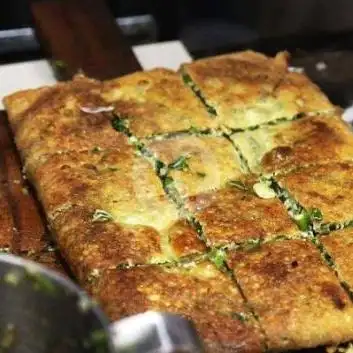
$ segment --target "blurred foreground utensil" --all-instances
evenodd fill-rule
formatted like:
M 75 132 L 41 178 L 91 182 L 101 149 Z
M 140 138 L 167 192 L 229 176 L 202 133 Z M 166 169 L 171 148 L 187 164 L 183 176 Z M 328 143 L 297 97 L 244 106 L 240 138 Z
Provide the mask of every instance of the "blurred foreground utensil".
M 153 312 L 148 312 L 129 317 L 109 325 L 108 320 L 94 302 L 75 284 L 61 276 L 35 263 L 10 255 L 0 255 L 0 353 L 27 353 L 133 353 L 197 353 L 203 351 L 198 337 L 192 323 L 177 315 Z

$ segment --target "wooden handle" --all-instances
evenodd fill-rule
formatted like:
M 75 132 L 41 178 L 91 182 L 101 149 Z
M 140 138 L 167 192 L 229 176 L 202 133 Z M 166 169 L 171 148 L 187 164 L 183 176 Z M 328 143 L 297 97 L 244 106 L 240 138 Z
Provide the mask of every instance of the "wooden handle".
M 122 34 L 104 0 L 48 0 L 44 1 L 35 1 L 31 3 L 31 9 L 38 38 L 51 59 L 59 79 L 69 79 L 81 69 L 88 76 L 100 79 L 108 79 L 140 70 L 141 68 L 131 49 L 127 44 Z

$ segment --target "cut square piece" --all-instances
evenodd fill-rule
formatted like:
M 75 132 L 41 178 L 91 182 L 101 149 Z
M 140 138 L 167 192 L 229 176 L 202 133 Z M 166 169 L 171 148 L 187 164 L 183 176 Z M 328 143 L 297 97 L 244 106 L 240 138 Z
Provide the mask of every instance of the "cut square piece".
M 316 85 L 304 74 L 296 72 L 287 72 L 281 81 L 277 86 L 274 92 L 274 97 L 284 106 L 286 111 L 293 116 L 297 115 L 299 113 L 312 113 L 319 112 L 326 113 L 331 112 L 337 109 L 329 100 L 317 85 Z
M 337 116 L 327 117 L 329 116 L 308 116 L 297 120 L 289 122 L 285 122 L 274 125 L 264 126 L 256 130 L 233 134 L 231 138 L 238 147 L 247 161 L 252 172 L 259 173 L 270 173 L 292 169 L 297 167 L 315 163 L 349 160 L 353 160 L 353 132 L 343 120 Z
M 171 225 L 165 224 L 165 228 L 158 228 L 143 222 L 123 223 L 117 218 L 106 212 L 88 207 L 75 206 L 62 212 L 51 221 L 52 227 L 62 254 L 70 265 L 76 276 L 81 280 L 85 279 L 89 276 L 94 277 L 95 273 L 108 268 L 115 269 L 122 267 L 153 263 L 176 262 L 193 255 L 198 255 L 206 251 L 206 247 L 198 237 L 196 231 L 184 220 L 178 219 L 176 215 L 172 214 L 173 210 L 167 210 L 170 205 L 166 202 L 157 209 L 161 219 L 171 218 L 171 214 L 175 219 Z
M 100 83 L 84 78 L 78 78 L 74 81 L 56 86 L 49 91 L 44 91 L 39 99 L 25 112 L 25 116 L 20 123 L 16 125 L 15 136 L 16 143 L 26 163 L 34 167 L 42 162 L 41 160 L 49 155 L 71 151 L 82 151 L 97 148 L 103 149 L 112 148 L 119 148 L 124 142 L 124 137 L 113 129 L 111 125 L 111 118 L 106 110 L 112 109 L 100 96 Z
M 333 232 L 328 235 L 321 236 L 320 239 L 321 242 L 331 256 L 339 275 L 342 281 L 349 285 L 351 291 L 353 287 L 353 270 L 352 266 L 353 254 L 353 229 L 349 227 L 349 228 Z
M 270 95 L 285 73 L 287 66 L 286 56 L 282 52 L 274 58 L 269 58 L 261 54 L 256 53 L 249 51 L 198 60 L 192 63 L 182 65 L 182 72 L 184 79 L 215 113 L 218 117 L 218 122 L 233 128 L 243 128 L 258 124 L 269 119 L 271 113 L 274 118 L 283 116 L 283 114 L 273 116 L 275 109 L 278 105 Z
M 296 73 L 288 73 L 287 68 L 286 53 L 279 53 L 274 59 L 251 51 L 237 53 L 199 60 L 192 63 L 183 65 L 182 70 L 184 77 L 207 105 L 211 106 L 218 117 L 218 123 L 233 129 L 242 129 L 285 118 L 291 119 L 301 112 L 334 109 L 320 90 L 303 75 Z
M 309 242 L 301 240 L 290 240 L 266 244 L 250 252 L 235 252 L 228 256 L 228 266 L 232 268 L 240 286 L 249 304 L 253 308 L 268 339 L 268 349 L 278 351 L 314 347 L 330 344 L 336 344 L 353 339 L 353 307 L 348 295 L 341 286 L 333 271 L 329 269 L 323 261 L 319 252 L 315 246 Z
M 184 131 L 192 128 L 203 129 L 215 127 L 214 119 L 207 113 L 202 104 L 187 87 L 185 87 L 180 76 L 174 72 L 166 69 L 154 69 L 154 70 L 143 72 L 139 72 L 113 80 L 105 82 L 103 96 L 105 100 L 114 105 L 116 114 L 122 119 L 126 119 L 129 128 L 132 133 L 139 138 L 179 131 Z
M 39 196 L 45 207 L 47 214 L 51 217 L 67 204 L 84 206 L 88 204 L 107 211 L 122 222 L 132 224 L 141 222 L 145 215 L 149 214 L 143 223 L 148 224 L 161 218 L 156 210 L 167 201 L 163 188 L 150 163 L 135 154 L 131 146 L 127 145 L 120 150 L 94 150 L 83 152 L 73 152 L 55 155 L 49 158 L 42 166 L 38 168 L 34 176 Z
M 242 176 L 241 167 L 241 162 L 238 154 L 232 144 L 225 137 L 207 136 L 182 136 L 174 138 L 150 143 L 148 147 L 155 155 L 155 156 L 167 166 L 169 176 L 174 180 L 175 186 L 182 197 L 187 197 L 200 193 L 221 188 L 231 179 L 238 179 Z
M 307 166 L 293 171 L 287 174 L 278 176 L 276 178 L 281 186 L 285 188 L 300 204 L 308 210 L 314 208 L 321 210 L 323 223 L 336 223 L 345 222 L 353 219 L 353 214 L 352 210 L 353 204 L 353 163 L 346 162 Z
M 175 313 L 183 316 L 193 321 L 205 346 L 207 353 L 230 352 L 261 352 L 262 337 L 250 313 L 247 309 L 240 294 L 235 285 L 229 277 L 218 271 L 209 261 L 198 264 L 191 264 L 187 267 L 179 267 L 173 268 L 150 266 L 117 271 L 108 271 L 102 274 L 92 286 L 94 296 L 100 301 L 109 317 L 114 320 L 130 315 L 148 310 Z
M 288 215 L 285 209 L 279 200 L 275 198 L 267 199 L 258 197 L 253 190 L 253 184 L 234 181 L 231 186 L 215 192 L 200 194 L 189 198 L 187 204 L 187 208 L 191 210 L 202 226 L 207 240 L 210 246 L 220 246 L 272 239 L 283 236 L 288 237 L 294 237 L 299 235 L 299 231 Z

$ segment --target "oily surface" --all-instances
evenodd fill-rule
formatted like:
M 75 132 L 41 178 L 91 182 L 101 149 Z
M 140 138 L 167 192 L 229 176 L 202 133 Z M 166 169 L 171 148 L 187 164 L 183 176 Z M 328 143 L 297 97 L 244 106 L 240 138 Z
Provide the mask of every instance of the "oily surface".
M 168 203 L 160 181 L 149 163 L 134 153 L 130 146 L 125 146 L 121 152 L 117 150 L 109 151 L 102 150 L 76 153 L 76 152 L 55 155 L 39 168 L 34 176 L 38 184 L 39 194 L 48 212 L 53 213 L 68 204 L 81 205 L 91 204 L 97 208 L 108 212 L 115 216 L 123 222 L 134 223 L 132 213 L 142 221 L 145 214 L 146 221 L 156 213 L 155 209 Z
M 138 137 L 145 137 L 157 134 L 187 130 L 191 128 L 209 128 L 214 126 L 214 119 L 204 110 L 202 105 L 197 99 L 191 91 L 184 86 L 181 77 L 169 70 L 163 69 L 157 69 L 145 72 L 140 72 L 117 79 L 109 81 L 104 84 L 103 96 L 106 101 L 114 105 L 116 114 L 120 117 L 127 120 L 130 130 Z
M 178 218 L 168 227 L 161 229 L 144 224 L 133 224 L 121 223 L 116 218 L 108 219 L 99 219 L 94 218 L 97 211 L 87 206 L 83 207 L 76 206 L 60 212 L 51 223 L 56 235 L 60 249 L 80 279 L 84 278 L 89 273 L 96 269 L 114 268 L 124 265 L 128 266 L 149 263 L 162 263 L 168 261 L 173 262 L 182 257 L 203 253 L 205 249 L 204 244 L 199 240 L 196 232 L 186 221 Z
M 298 169 L 278 178 L 279 182 L 306 208 L 317 208 L 321 210 L 323 217 L 323 222 L 343 222 L 352 219 L 353 191 L 353 181 L 352 177 L 353 167 L 353 163 L 343 162 L 340 163 L 331 163 L 319 165 L 314 165 Z
M 341 278 L 352 288 L 353 286 L 353 270 L 351 264 L 353 249 L 353 228 L 348 228 L 343 230 L 333 232 L 329 235 L 325 235 L 320 238 L 322 243 L 332 257 L 335 264 L 338 272 Z
M 14 223 L 10 209 L 10 205 L 5 190 L 5 188 L 0 181 L 0 251 L 9 251 L 12 249 L 13 245 L 15 229 L 14 228 Z
M 235 129 L 244 128 L 282 118 L 292 118 L 299 113 L 322 110 L 329 110 L 334 108 L 319 89 L 302 74 L 287 72 L 286 53 L 280 53 L 274 58 L 269 58 L 257 53 L 249 51 L 239 53 L 224 55 L 208 59 L 202 59 L 190 64 L 185 64 L 182 71 L 188 75 L 199 90 L 207 103 L 215 109 L 220 123 Z
M 246 308 L 239 292 L 234 286 L 233 282 L 226 275 L 222 274 L 209 262 L 195 264 L 188 268 L 167 268 L 152 266 L 116 271 L 109 271 L 101 275 L 94 286 L 93 292 L 99 293 L 103 307 L 105 307 L 111 318 L 116 319 L 149 309 L 181 314 L 194 322 L 208 352 L 259 352 L 261 348 L 261 335 Z M 243 321 L 237 318 L 244 317 Z M 116 305 L 111 305 L 113 300 Z
M 317 249 L 309 242 L 297 240 L 289 240 L 265 245 L 250 252 L 239 252 L 231 254 L 228 259 L 228 263 L 255 312 L 259 315 L 261 324 L 269 338 L 269 349 L 297 349 L 301 347 L 314 347 L 320 344 L 329 344 L 334 342 L 353 338 L 351 327 L 353 320 L 352 314 L 353 308 L 352 303 L 332 271 L 325 265 Z
M 21 234 L 18 250 L 21 255 L 60 270 L 57 252 L 66 260 L 79 283 L 93 294 L 112 320 L 146 310 L 159 310 L 177 313 L 193 320 L 209 352 L 263 352 L 267 349 L 280 351 L 340 343 L 353 339 L 353 310 L 348 294 L 351 283 L 350 248 L 352 233 L 348 230 L 322 235 L 316 234 L 316 222 L 340 223 L 352 220 L 352 131 L 342 120 L 339 112 L 306 76 L 288 70 L 286 52 L 273 57 L 247 51 L 197 61 L 183 66 L 178 73 L 163 69 L 141 72 L 104 82 L 78 76 L 71 81 L 48 87 L 16 93 L 5 99 L 11 125 L 27 176 L 31 181 L 43 206 L 51 232 L 57 244 L 54 248 L 45 230 L 23 220 L 17 208 L 28 204 L 21 180 L 21 171 L 12 172 L 10 167 L 13 156 L 5 153 L 4 168 L 14 181 L 6 191 L 19 197 L 9 207 L 8 194 L 2 192 L 2 166 L 0 162 L 0 248 Z M 18 229 L 11 228 L 11 207 Z M 277 187 L 271 175 L 285 191 Z
M 203 192 L 218 189 L 224 186 L 229 180 L 238 179 L 242 176 L 241 167 L 238 153 L 229 141 L 222 137 L 206 136 L 190 136 L 186 137 L 173 138 L 168 140 L 154 142 L 148 145 L 151 151 L 155 154 L 157 158 L 168 166 L 169 164 L 169 174 L 173 179 L 180 194 L 184 197 L 195 195 Z
M 286 122 L 275 125 L 265 126 L 261 128 L 232 136 L 233 141 L 237 145 L 248 162 L 250 169 L 254 172 L 261 172 L 268 173 L 282 171 L 309 164 L 353 159 L 353 133 L 346 123 L 339 117 L 321 115 L 323 116 L 309 116 L 290 122 Z
M 229 187 L 216 192 L 202 194 L 189 198 L 188 207 L 195 213 L 196 217 L 203 226 L 206 237 L 209 242 L 213 246 L 242 243 L 251 240 L 261 240 L 285 236 L 297 236 L 298 232 L 297 228 L 287 214 L 280 202 L 276 199 L 263 199 L 254 194 L 251 183 L 246 191 L 240 190 L 236 187 Z
M 257 124 L 261 121 L 266 121 L 269 117 L 270 112 L 273 113 L 276 103 L 274 99 L 265 100 L 263 115 L 247 114 L 243 111 L 249 106 L 257 108 L 256 105 L 259 99 L 265 96 L 269 96 L 282 77 L 286 69 L 286 64 L 285 55 L 280 54 L 274 59 L 270 59 L 260 54 L 248 51 L 246 52 L 220 56 L 210 59 L 203 59 L 190 64 L 185 64 L 182 69 L 184 73 L 188 75 L 201 91 L 203 96 L 207 103 L 215 109 L 219 122 L 235 128 L 240 128 Z

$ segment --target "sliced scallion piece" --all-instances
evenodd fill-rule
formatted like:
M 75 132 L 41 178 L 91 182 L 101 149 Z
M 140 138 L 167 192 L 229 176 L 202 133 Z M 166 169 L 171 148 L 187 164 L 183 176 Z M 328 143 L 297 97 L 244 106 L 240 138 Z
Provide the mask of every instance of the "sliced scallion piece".
M 96 209 L 92 217 L 92 222 L 104 222 L 111 221 L 114 219 L 112 215 L 111 214 L 104 210 L 98 209 Z
M 180 156 L 173 162 L 168 165 L 168 168 L 171 169 L 182 171 L 188 170 L 189 169 L 188 160 L 191 157 L 184 156 Z

